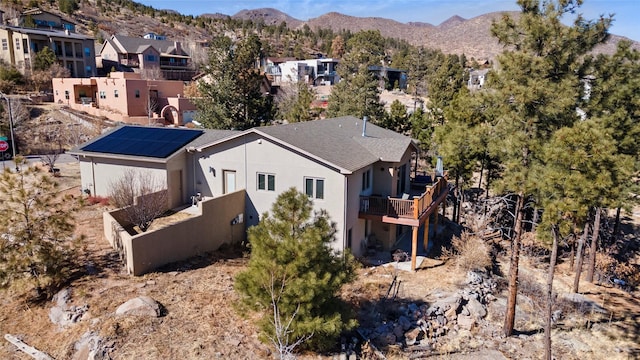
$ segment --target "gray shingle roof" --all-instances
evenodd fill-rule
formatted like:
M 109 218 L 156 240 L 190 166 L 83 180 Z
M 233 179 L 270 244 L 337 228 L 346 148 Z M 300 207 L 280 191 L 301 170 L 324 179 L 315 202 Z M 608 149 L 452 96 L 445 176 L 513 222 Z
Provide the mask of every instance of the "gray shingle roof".
M 366 136 L 362 137 L 363 120 L 350 116 L 290 124 L 256 128 L 252 130 L 270 136 L 323 160 L 327 163 L 352 172 L 367 166 L 379 160 L 394 162 L 400 161 L 406 150 L 412 143 L 412 139 L 408 137 L 380 127 L 368 122 L 366 126 Z
M 117 41 L 112 41 L 113 44 L 120 44 L 121 46 L 116 45 L 116 49 L 125 53 L 139 53 L 141 49 L 144 49 L 148 46 L 152 46 L 158 50 L 161 54 L 168 54 L 175 50 L 175 44 L 173 41 L 165 40 L 148 39 L 136 37 L 130 37 L 119 35 L 114 35 L 113 39 Z M 184 50 L 180 53 L 175 55 L 187 55 Z
M 185 147 L 190 147 L 192 146 L 197 148 L 232 136 L 241 133 L 241 131 L 235 130 L 226 130 L 204 129 L 205 133 L 191 142 Z

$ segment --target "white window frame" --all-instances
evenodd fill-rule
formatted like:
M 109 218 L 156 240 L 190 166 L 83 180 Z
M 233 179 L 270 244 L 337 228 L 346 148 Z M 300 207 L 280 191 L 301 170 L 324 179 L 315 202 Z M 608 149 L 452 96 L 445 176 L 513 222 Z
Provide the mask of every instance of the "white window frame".
M 256 187 L 258 191 L 262 191 L 275 192 L 276 185 L 275 184 L 276 179 L 276 175 L 272 173 L 258 172 L 256 178 Z M 261 183 L 260 178 L 263 177 L 263 182 L 261 187 Z
M 6 39 L 2 39 L 2 50 L 4 50 L 4 51 L 8 50 L 8 40 Z
M 303 182 L 304 193 L 311 198 L 319 200 L 324 200 L 326 192 L 325 182 L 325 178 L 311 177 L 304 177 Z M 317 191 L 320 187 L 322 189 L 320 193 Z M 323 184 L 319 187 L 317 184 Z M 309 189 L 309 181 L 311 185 Z

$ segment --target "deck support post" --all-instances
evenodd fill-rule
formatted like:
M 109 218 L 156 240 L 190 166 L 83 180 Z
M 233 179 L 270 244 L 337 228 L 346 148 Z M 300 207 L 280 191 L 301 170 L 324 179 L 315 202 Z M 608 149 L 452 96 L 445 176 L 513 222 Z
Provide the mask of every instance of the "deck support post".
M 411 270 L 414 271 L 416 270 L 416 265 L 417 249 L 418 235 L 418 231 L 419 227 L 413 225 L 412 230 L 412 243 L 411 264 Z
M 425 252 L 425 254 L 428 250 L 429 236 L 429 230 L 430 216 L 428 216 L 425 221 L 424 224 L 423 243 L 423 248 Z

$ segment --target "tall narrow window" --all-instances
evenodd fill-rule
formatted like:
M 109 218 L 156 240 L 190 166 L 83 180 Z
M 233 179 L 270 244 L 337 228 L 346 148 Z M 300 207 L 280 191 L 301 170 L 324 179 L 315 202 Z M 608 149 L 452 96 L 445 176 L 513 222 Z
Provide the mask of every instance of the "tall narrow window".
M 2 39 L 2 50 L 8 50 L 8 43 L 7 39 Z
M 371 171 L 370 169 L 362 173 L 362 189 L 363 191 L 369 189 L 371 186 Z
M 114 97 L 117 98 L 119 97 L 119 94 L 117 89 L 115 90 L 114 91 Z
M 135 96 L 136 98 L 140 98 L 140 90 L 135 90 Z

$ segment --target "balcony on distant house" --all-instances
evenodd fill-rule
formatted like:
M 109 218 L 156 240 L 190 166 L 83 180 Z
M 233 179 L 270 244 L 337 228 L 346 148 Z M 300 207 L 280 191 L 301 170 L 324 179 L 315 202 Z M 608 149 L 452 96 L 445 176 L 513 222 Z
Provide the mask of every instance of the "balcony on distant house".
M 120 63 L 123 65 L 131 67 L 138 67 L 139 65 L 139 60 L 137 59 L 121 59 Z

